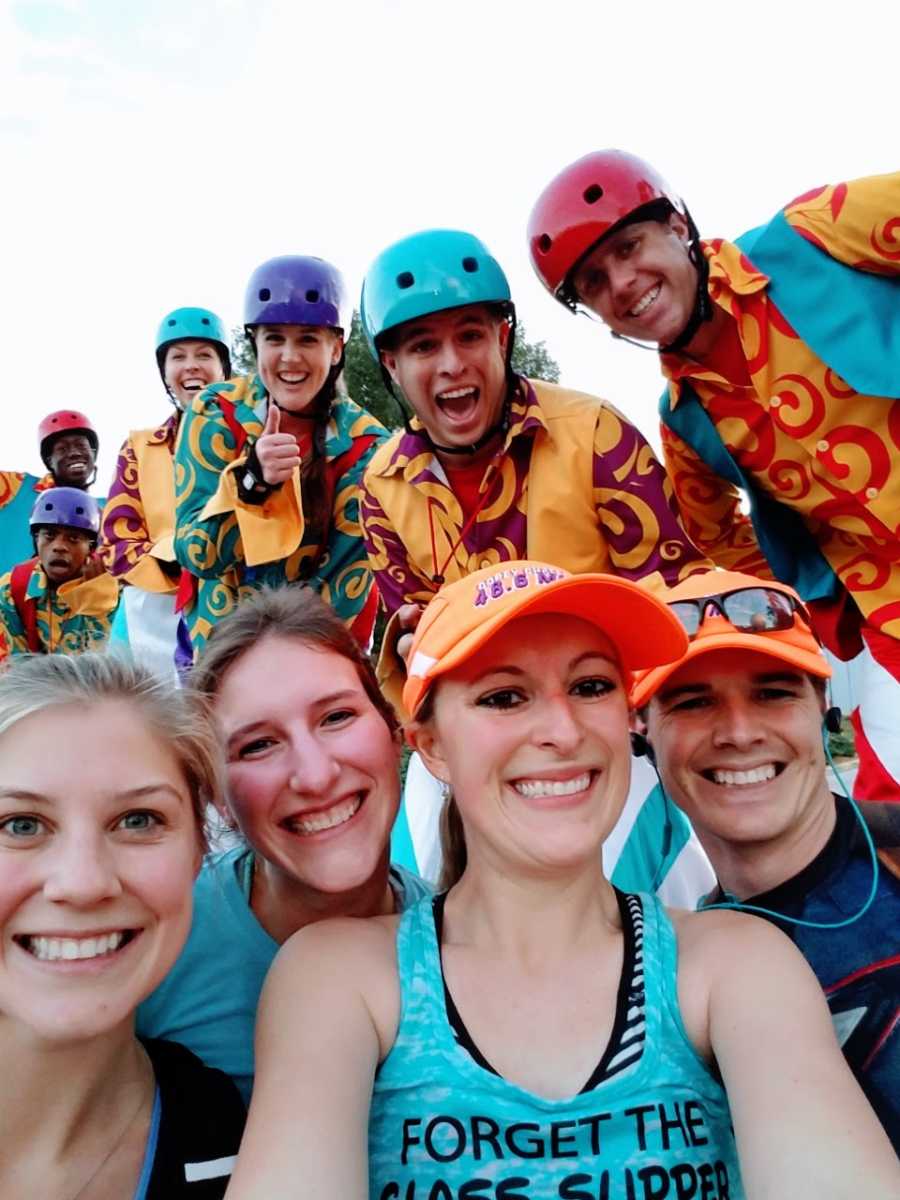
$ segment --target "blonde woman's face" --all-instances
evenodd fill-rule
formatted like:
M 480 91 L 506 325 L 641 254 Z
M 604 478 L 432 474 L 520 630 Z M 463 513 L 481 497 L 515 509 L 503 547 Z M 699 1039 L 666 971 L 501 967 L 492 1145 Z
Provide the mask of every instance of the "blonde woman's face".
M 23 719 L 0 736 L 0 1012 L 47 1039 L 71 1040 L 101 1035 L 132 1019 L 135 1008 L 165 976 L 180 952 L 190 928 L 193 883 L 200 860 L 200 846 L 189 788 L 172 749 L 149 729 L 137 709 L 125 703 L 108 702 L 52 707 Z
M 465 826 L 468 854 L 483 852 L 496 864 L 565 869 L 598 858 L 600 846 L 618 819 L 631 781 L 627 701 L 613 647 L 592 624 L 568 616 L 524 616 L 506 626 L 467 662 L 437 681 L 432 719 L 418 730 L 417 743 L 431 771 L 450 784 Z

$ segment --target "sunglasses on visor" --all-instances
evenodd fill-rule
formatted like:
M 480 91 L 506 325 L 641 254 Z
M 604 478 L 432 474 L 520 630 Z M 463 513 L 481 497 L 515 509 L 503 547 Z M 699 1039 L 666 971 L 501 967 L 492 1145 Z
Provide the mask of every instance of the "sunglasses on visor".
M 759 587 L 738 589 L 723 593 L 669 603 L 669 608 L 683 626 L 689 638 L 695 638 L 710 608 L 717 611 L 739 632 L 764 633 L 794 628 L 794 614 L 798 612 L 805 623 L 810 626 L 810 616 L 805 607 L 792 596 L 773 589 Z

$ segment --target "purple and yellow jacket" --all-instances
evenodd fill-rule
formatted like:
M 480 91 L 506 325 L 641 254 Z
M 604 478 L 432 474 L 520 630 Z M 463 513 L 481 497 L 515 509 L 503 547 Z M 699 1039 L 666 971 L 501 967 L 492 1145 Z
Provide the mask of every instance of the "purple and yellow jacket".
M 681 524 L 670 481 L 651 448 L 636 427 L 604 400 L 544 382 L 523 379 L 511 405 L 509 428 L 503 444 L 486 468 L 481 488 L 487 499 L 474 521 L 468 522 L 426 437 L 417 430 L 397 433 L 374 455 L 363 480 L 362 525 L 371 567 L 389 617 L 405 603 L 425 604 L 437 590 L 436 575 L 450 582 L 492 564 L 525 558 L 549 562 L 576 573 L 607 572 L 662 589 L 711 564 L 692 544 Z M 393 638 L 386 634 L 379 669 L 380 682 L 393 700 L 404 675 L 393 651 Z
M 174 454 L 181 413 L 174 413 L 157 428 L 131 432 L 120 450 L 115 474 L 103 514 L 99 551 L 106 567 L 112 576 L 150 592 L 166 594 L 177 592 L 180 572 L 175 564 L 174 542 L 175 516 Z M 161 563 L 173 564 L 167 571 Z

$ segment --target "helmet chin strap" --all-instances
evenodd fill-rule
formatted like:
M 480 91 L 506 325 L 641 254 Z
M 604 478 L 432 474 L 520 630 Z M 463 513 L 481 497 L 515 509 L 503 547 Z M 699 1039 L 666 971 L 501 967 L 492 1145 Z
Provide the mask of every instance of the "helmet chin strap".
M 699 232 L 686 205 L 684 215 L 687 222 L 690 240 L 688 248 L 688 256 L 697 271 L 697 285 L 694 304 L 689 320 L 679 335 L 671 342 L 659 348 L 661 353 L 676 353 L 684 349 L 693 339 L 703 324 L 713 319 L 713 309 L 708 290 L 709 265 L 700 245 Z

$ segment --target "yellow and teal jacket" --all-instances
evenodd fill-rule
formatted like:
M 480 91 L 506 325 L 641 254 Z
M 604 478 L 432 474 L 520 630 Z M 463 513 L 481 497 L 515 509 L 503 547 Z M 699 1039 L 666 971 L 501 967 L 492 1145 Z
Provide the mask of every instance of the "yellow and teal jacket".
M 264 427 L 270 397 L 256 374 L 211 385 L 195 398 L 183 418 L 175 455 L 176 520 L 174 550 L 184 572 L 180 597 L 196 655 L 217 621 L 233 609 L 241 597 L 263 586 L 302 582 L 317 590 L 364 643 L 374 620 L 374 592 L 360 525 L 360 484 L 368 462 L 388 434 L 376 419 L 347 397 L 338 397 L 333 403 L 325 437 L 326 485 L 329 489 L 331 518 L 324 542 L 309 533 L 305 519 L 300 469 L 261 504 L 247 504 L 239 497 L 237 481 L 252 446 Z
M 737 341 L 734 370 L 714 369 L 683 354 L 662 354 L 661 364 L 670 384 L 662 404 L 662 438 L 667 466 L 688 530 L 697 546 L 723 567 L 757 575 L 786 574 L 763 548 L 749 516 L 742 512 L 739 472 L 749 493 L 777 503 L 782 513 L 768 518 L 768 528 L 784 532 L 790 517 L 809 541 L 866 621 L 889 636 L 900 638 L 900 247 L 900 176 L 899 172 L 815 189 L 791 202 L 764 230 L 748 235 L 746 249 L 718 238 L 705 243 L 711 300 L 730 317 Z M 800 577 L 787 576 L 811 600 L 829 594 L 817 578 L 808 589 Z M 793 549 L 798 559 L 803 538 L 797 536 Z M 773 258 L 773 233 L 780 235 Z
M 90 580 L 76 578 L 53 589 L 38 560 L 32 560 L 30 575 L 25 586 L 21 604 L 17 605 L 14 595 L 13 580 L 16 568 L 0 577 L 0 657 L 31 652 L 75 654 L 105 649 L 119 597 L 119 584 L 109 575 L 104 573 Z M 33 639 L 29 632 L 29 626 L 34 630 Z
M 31 512 L 40 492 L 56 486 L 53 476 L 49 472 L 40 478 L 25 472 L 2 470 L 0 474 L 0 573 L 10 570 L 17 563 L 29 557 L 34 552 L 29 523 Z

